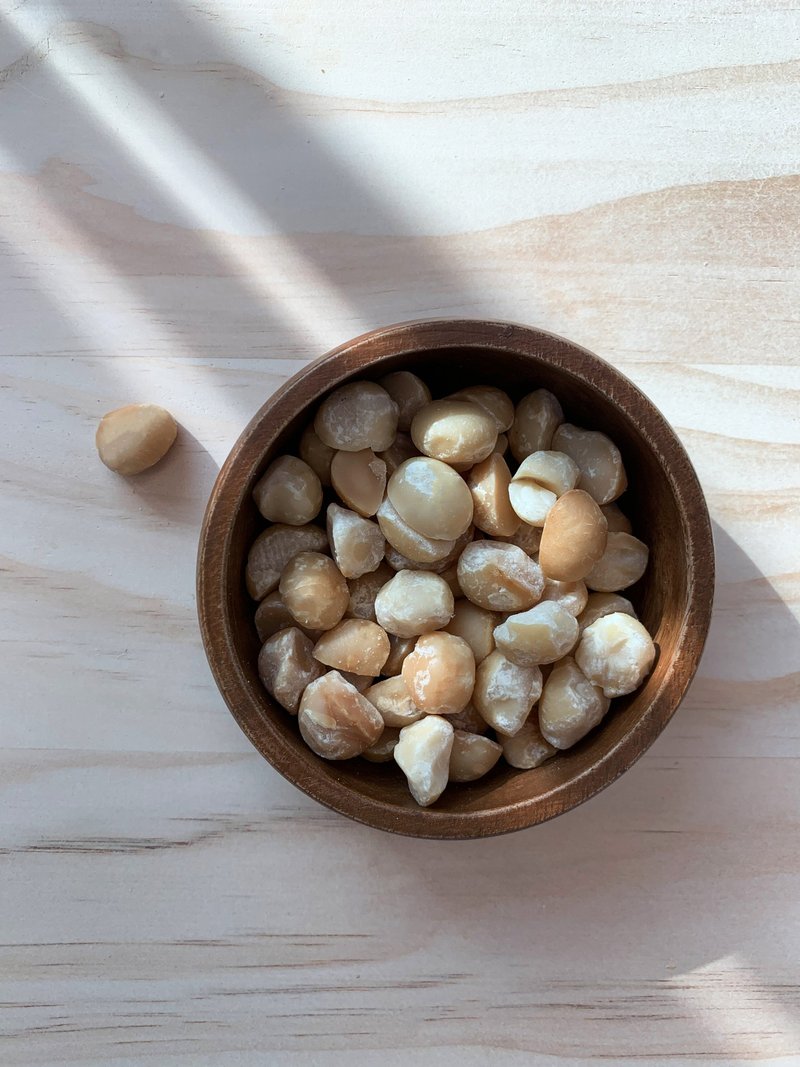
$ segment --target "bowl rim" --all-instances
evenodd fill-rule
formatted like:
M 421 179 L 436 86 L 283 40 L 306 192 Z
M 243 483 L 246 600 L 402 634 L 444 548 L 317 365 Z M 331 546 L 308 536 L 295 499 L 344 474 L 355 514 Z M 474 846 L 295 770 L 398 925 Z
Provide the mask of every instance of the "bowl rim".
M 686 451 L 666 419 L 644 393 L 619 370 L 583 346 L 543 329 L 500 320 L 429 318 L 397 323 L 366 332 L 332 349 L 298 371 L 264 402 L 240 435 L 216 477 L 202 521 L 197 556 L 197 609 L 204 648 L 214 679 L 232 715 L 255 748 L 284 778 L 325 806 L 368 826 L 412 837 L 444 839 L 469 839 L 499 835 L 541 823 L 581 804 L 616 780 L 647 750 L 676 711 L 698 668 L 710 623 L 715 579 L 713 536 L 710 518 L 699 480 Z M 388 358 L 454 347 L 495 348 L 535 357 L 597 390 L 597 367 L 604 370 L 603 394 L 633 422 L 662 467 L 682 516 L 687 555 L 687 609 L 668 671 L 638 721 L 588 768 L 540 796 L 482 811 L 462 812 L 404 809 L 357 793 L 333 776 L 297 774 L 294 753 L 280 729 L 260 715 L 257 695 L 246 677 L 235 648 L 226 589 L 226 565 L 233 528 L 227 516 L 240 506 L 266 451 L 285 425 L 308 401 L 296 406 L 297 392 L 312 377 L 317 396 L 358 372 L 370 376 L 370 363 Z M 255 722 L 270 736 L 268 748 L 255 735 Z M 255 443 L 257 456 L 242 468 L 241 459 Z M 375 348 L 373 359 L 363 357 Z M 546 339 L 548 352 L 539 350 Z M 274 426 L 265 428 L 268 416 Z

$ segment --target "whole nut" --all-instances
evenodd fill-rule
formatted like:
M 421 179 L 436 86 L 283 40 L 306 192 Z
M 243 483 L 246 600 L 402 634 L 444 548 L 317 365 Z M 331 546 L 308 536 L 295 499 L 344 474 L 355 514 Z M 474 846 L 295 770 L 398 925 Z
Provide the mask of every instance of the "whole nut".
M 416 375 L 408 371 L 400 371 L 388 374 L 380 380 L 380 385 L 385 389 L 397 406 L 399 414 L 398 427 L 399 431 L 409 431 L 414 415 L 431 400 L 431 394 L 427 385 Z
M 500 734 L 512 736 L 520 730 L 530 714 L 542 691 L 542 676 L 538 666 L 526 667 L 511 662 L 498 650 L 494 650 L 477 668 L 473 702 L 476 708 L 486 722 Z
M 510 449 L 514 458 L 520 461 L 532 453 L 550 448 L 555 430 L 563 420 L 563 412 L 556 396 L 544 389 L 540 389 L 524 397 L 517 406 L 513 424 L 508 433 Z
M 575 654 L 575 661 L 591 683 L 601 687 L 605 696 L 611 698 L 626 695 L 637 689 L 652 668 L 655 658 L 655 646 L 649 633 L 638 620 L 621 611 L 601 617 L 585 629 Z
M 426 537 L 415 530 L 401 517 L 387 497 L 382 502 L 377 510 L 377 519 L 383 536 L 395 550 L 413 563 L 427 564 L 437 562 L 446 558 L 452 552 L 456 539 L 439 540 Z
M 356 452 L 366 448 L 380 453 L 389 448 L 395 439 L 398 420 L 398 408 L 387 392 L 375 383 L 367 381 L 355 381 L 339 387 L 324 400 L 318 409 L 314 422 L 314 430 L 323 443 L 336 450 Z
M 557 662 L 573 649 L 578 639 L 578 624 L 574 616 L 554 601 L 543 601 L 526 612 L 510 615 L 503 624 L 495 628 L 494 636 L 497 646 L 509 660 L 523 666 L 531 666 Z
M 382 501 L 386 484 L 386 464 L 370 448 L 357 451 L 336 451 L 331 464 L 331 480 L 334 489 L 345 504 L 360 515 L 367 517 L 374 515 Z
M 327 508 L 327 533 L 334 561 L 345 578 L 354 579 L 377 569 L 384 557 L 385 542 L 379 527 L 373 522 L 333 503 Z
M 253 489 L 253 499 L 263 517 L 269 521 L 296 526 L 306 525 L 319 514 L 322 502 L 322 486 L 319 478 L 308 464 L 294 456 L 284 455 L 279 457 L 270 464 Z
M 436 574 L 418 571 L 401 570 L 379 592 L 375 600 L 376 620 L 388 633 L 401 637 L 413 637 L 445 626 L 451 620 L 454 610 L 454 598 L 446 582 Z
M 472 467 L 467 476 L 466 481 L 473 498 L 473 520 L 476 527 L 489 534 L 507 536 L 514 534 L 520 525 L 520 518 L 513 509 L 509 496 L 511 477 L 509 469 L 501 455 L 493 452 L 489 457 Z
M 319 630 L 329 630 L 341 620 L 349 604 L 349 590 L 346 581 L 331 558 L 316 552 L 302 552 L 291 559 L 284 569 L 280 579 L 279 588 L 280 594 L 291 614 L 301 625 Z
M 490 455 L 496 443 L 497 431 L 495 419 L 481 407 L 471 401 L 446 399 L 434 401 L 426 405 L 417 412 L 411 424 L 411 435 L 415 445 L 423 454 L 450 464 L 473 464 L 484 459 Z
M 621 612 L 636 618 L 636 613 L 631 602 L 620 594 L 592 592 L 588 595 L 586 607 L 578 617 L 580 635 L 590 625 L 598 619 L 616 612 Z
M 501 746 L 488 738 L 477 734 L 455 730 L 449 765 L 449 781 L 464 783 L 477 780 L 482 777 L 492 769 L 502 754 Z
M 177 434 L 177 422 L 165 408 L 152 404 L 130 404 L 112 411 L 103 416 L 97 428 L 95 442 L 100 459 L 111 470 L 123 475 L 135 475 L 149 468 L 161 460 L 173 444 Z
M 589 732 L 606 714 L 610 702 L 601 689 L 588 679 L 572 657 L 566 657 L 554 666 L 545 683 L 539 707 L 539 724 L 543 737 L 557 749 L 569 748 Z
M 443 630 L 465 640 L 472 650 L 476 663 L 480 663 L 495 648 L 494 630 L 500 621 L 500 616 L 474 604 L 466 598 L 461 598 L 455 602 L 453 617 Z
M 446 633 L 436 632 L 423 635 L 418 640 L 413 651 L 403 662 L 401 675 L 414 704 L 428 715 L 445 715 L 458 713 L 464 709 L 471 699 L 475 682 L 475 660 L 469 645 L 460 638 Z
M 498 434 L 503 433 L 510 428 L 514 420 L 514 406 L 508 394 L 496 387 L 487 385 L 477 385 L 464 388 L 450 395 L 447 399 L 456 400 L 465 400 L 476 404 L 492 417 Z
M 387 487 L 388 498 L 403 520 L 417 532 L 435 540 L 447 540 L 457 538 L 471 525 L 473 510 L 472 496 L 464 480 L 448 465 L 436 459 L 423 456 L 407 460 L 392 474 Z
M 539 766 L 556 753 L 557 749 L 544 739 L 541 732 L 537 716 L 531 715 L 517 733 L 512 737 L 499 736 L 505 760 L 513 767 L 524 770 L 531 769 Z
M 300 702 L 298 721 L 301 735 L 312 751 L 324 758 L 334 760 L 348 759 L 361 754 L 378 740 L 384 729 L 384 723 L 376 708 L 334 669 L 307 685 Z
M 477 541 L 465 546 L 458 563 L 458 581 L 465 595 L 478 606 L 495 611 L 519 611 L 530 607 L 538 601 L 544 588 L 544 580 L 540 567 L 520 548 L 503 542 L 487 541 Z
M 582 490 L 577 489 L 569 491 L 559 498 L 548 513 L 542 533 L 539 555 L 539 562 L 545 577 L 560 581 L 577 581 L 585 578 L 595 564 L 604 555 L 607 539 L 607 524 L 604 516 L 590 495 Z
M 436 801 L 444 790 L 448 782 L 450 757 L 452 749 L 454 732 L 452 726 L 443 718 L 432 714 L 400 730 L 400 737 L 394 749 L 394 760 L 406 775 L 412 796 L 420 806 L 428 806 Z
M 249 551 L 246 567 L 246 583 L 249 595 L 259 601 L 278 586 L 281 574 L 289 561 L 298 554 L 305 551 L 324 552 L 328 547 L 327 536 L 321 528 L 312 524 L 300 527 L 276 524 L 269 527 L 256 538 Z
M 332 629 L 323 634 L 313 649 L 313 655 L 319 662 L 336 669 L 364 676 L 374 677 L 380 674 L 390 651 L 389 639 L 386 633 L 377 623 L 362 619 L 345 619 Z
M 278 703 L 293 715 L 297 714 L 302 695 L 307 685 L 322 675 L 324 670 L 312 655 L 313 642 L 297 628 L 288 628 L 276 633 L 265 642 L 259 654 L 258 661 L 259 675 L 265 687 Z
M 580 468 L 581 473 L 578 488 L 588 492 L 599 505 L 610 503 L 622 494 L 627 485 L 627 478 L 619 449 L 606 435 L 598 431 L 586 430 L 567 423 L 562 423 L 553 435 L 552 447 L 570 456 Z
M 590 589 L 602 592 L 613 592 L 628 588 L 641 578 L 647 567 L 649 556 L 648 546 L 631 534 L 620 532 L 608 534 L 605 551 L 586 576 L 586 584 Z
M 378 682 L 369 687 L 364 694 L 378 710 L 387 727 L 401 728 L 414 722 L 421 718 L 424 713 L 414 703 L 402 678 L 398 675 Z

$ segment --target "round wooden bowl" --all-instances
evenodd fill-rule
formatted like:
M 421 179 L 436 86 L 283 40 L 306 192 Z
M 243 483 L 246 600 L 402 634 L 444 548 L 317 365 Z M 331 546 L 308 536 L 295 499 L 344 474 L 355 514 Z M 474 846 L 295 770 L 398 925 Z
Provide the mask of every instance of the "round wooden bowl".
M 202 526 L 197 571 L 198 608 L 202 635 L 210 666 L 226 703 L 250 741 L 281 774 L 314 799 L 358 821 L 387 831 L 427 838 L 473 838 L 509 832 L 547 820 L 578 805 L 616 779 L 651 745 L 677 708 L 698 666 L 710 619 L 714 581 L 714 557 L 710 520 L 698 479 L 681 444 L 659 411 L 626 377 L 592 353 L 560 337 L 532 328 L 492 321 L 444 320 L 401 324 L 370 332 L 337 348 L 298 373 L 264 404 L 240 437 L 216 479 Z M 570 422 L 607 433 L 621 450 L 630 484 L 621 502 L 637 534 L 650 545 L 650 563 L 644 578 L 626 593 L 658 646 L 655 668 L 640 691 L 612 702 L 610 714 L 581 742 L 532 771 L 514 770 L 501 761 L 490 774 L 473 784 L 451 784 L 436 804 L 423 810 L 411 798 L 403 775 L 393 763 L 376 765 L 360 759 L 334 763 L 318 758 L 302 741 L 295 720 L 269 698 L 257 675 L 258 641 L 253 622 L 255 606 L 245 590 L 244 572 L 248 549 L 264 523 L 251 499 L 252 486 L 277 454 L 296 451 L 297 439 L 326 392 L 352 378 L 375 378 L 402 368 L 421 374 L 437 396 L 472 383 L 489 383 L 507 390 L 515 401 L 540 386 L 556 394 Z

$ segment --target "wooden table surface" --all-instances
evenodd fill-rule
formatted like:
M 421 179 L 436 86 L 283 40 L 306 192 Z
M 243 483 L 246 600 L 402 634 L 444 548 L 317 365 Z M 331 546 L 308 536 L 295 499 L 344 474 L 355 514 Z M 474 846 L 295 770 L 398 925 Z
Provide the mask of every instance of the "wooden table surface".
M 800 523 L 800 252 L 800 13 L 792 2 L 549 2 L 274 0 L 4 0 L 0 38 L 0 130 L 2 537 L 2 882 L 0 988 L 3 1064 L 381 1065 L 800 1064 Z M 195 618 L 194 567 L 199 521 L 217 469 L 250 416 L 286 377 L 333 345 L 374 326 L 417 316 L 507 317 L 562 333 L 605 356 L 637 382 L 671 419 L 697 466 L 716 525 L 718 577 L 714 623 L 700 673 L 680 713 L 645 757 L 607 792 L 553 823 L 502 839 L 446 844 L 397 838 L 353 824 L 306 799 L 254 753 L 221 702 L 204 659 Z M 118 479 L 97 462 L 92 441 L 98 416 L 121 403 L 153 399 L 172 409 L 183 429 L 166 462 L 136 480 Z

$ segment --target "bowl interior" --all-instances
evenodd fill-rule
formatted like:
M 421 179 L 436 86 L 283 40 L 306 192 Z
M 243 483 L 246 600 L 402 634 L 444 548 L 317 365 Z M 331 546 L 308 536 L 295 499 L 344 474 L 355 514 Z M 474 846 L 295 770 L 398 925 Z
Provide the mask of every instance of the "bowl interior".
M 252 742 L 288 777 L 312 795 L 352 815 L 385 828 L 434 836 L 473 836 L 513 828 L 508 819 L 524 825 L 540 821 L 581 801 L 618 775 L 656 736 L 677 704 L 695 665 L 670 703 L 671 675 L 690 611 L 693 570 L 685 512 L 676 496 L 676 479 L 696 477 L 678 445 L 678 467 L 685 459 L 686 471 L 664 461 L 658 435 L 671 432 L 653 407 L 623 378 L 597 358 L 575 347 L 575 363 L 568 357 L 572 346 L 543 334 L 536 352 L 523 352 L 490 345 L 453 346 L 388 353 L 363 366 L 360 360 L 322 363 L 302 380 L 290 384 L 276 404 L 268 403 L 252 422 L 231 460 L 240 474 L 223 563 L 226 592 L 221 624 L 229 634 L 230 652 L 236 661 L 235 679 L 211 662 L 229 705 Z M 630 483 L 619 504 L 632 521 L 634 533 L 650 546 L 650 564 L 642 580 L 626 592 L 659 648 L 654 670 L 643 687 L 631 696 L 614 701 L 608 717 L 580 743 L 531 772 L 520 772 L 501 763 L 479 782 L 449 786 L 435 806 L 422 812 L 410 797 L 404 777 L 394 763 L 375 765 L 362 760 L 327 762 L 316 757 L 301 740 L 296 721 L 271 701 L 261 685 L 257 671 L 258 642 L 253 623 L 255 605 L 245 589 L 244 570 L 249 545 L 265 524 L 251 500 L 252 486 L 270 461 L 283 452 L 296 452 L 298 437 L 331 386 L 358 377 L 376 379 L 394 369 L 414 370 L 429 384 L 435 396 L 444 396 L 468 384 L 488 383 L 505 389 L 516 402 L 534 388 L 546 387 L 559 398 L 568 421 L 605 432 L 620 447 Z M 559 360 L 554 362 L 547 347 L 558 344 Z M 612 759 L 619 746 L 626 746 L 625 758 Z M 643 409 L 650 421 L 642 424 Z

